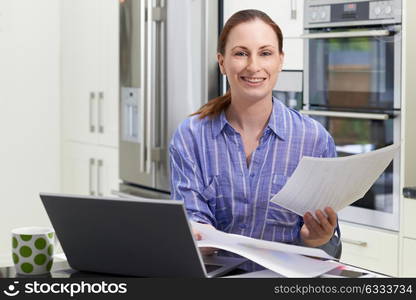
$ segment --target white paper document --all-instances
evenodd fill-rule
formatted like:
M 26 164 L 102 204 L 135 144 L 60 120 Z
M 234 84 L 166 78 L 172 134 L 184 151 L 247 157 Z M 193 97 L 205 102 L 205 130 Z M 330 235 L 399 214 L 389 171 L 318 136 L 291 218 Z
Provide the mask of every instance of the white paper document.
M 198 247 L 212 247 L 221 249 L 235 253 L 244 257 L 272 271 L 287 277 L 315 277 L 325 273 L 341 265 L 337 262 L 328 260 L 326 261 L 303 256 L 304 255 L 332 259 L 333 258 L 320 249 L 304 247 L 275 242 L 265 241 L 234 234 L 230 234 L 219 231 L 212 227 L 202 224 L 192 222 L 192 227 L 198 231 L 202 235 L 202 240 L 198 241 Z
M 354 202 L 362 198 L 386 168 L 399 150 L 399 145 L 392 145 L 374 151 L 345 157 L 335 158 L 325 158 L 303 157 L 292 175 L 284 186 L 271 200 L 273 202 L 302 216 L 307 212 L 313 213 L 318 209 L 322 210 L 327 206 L 332 207 L 335 211 L 339 211 Z

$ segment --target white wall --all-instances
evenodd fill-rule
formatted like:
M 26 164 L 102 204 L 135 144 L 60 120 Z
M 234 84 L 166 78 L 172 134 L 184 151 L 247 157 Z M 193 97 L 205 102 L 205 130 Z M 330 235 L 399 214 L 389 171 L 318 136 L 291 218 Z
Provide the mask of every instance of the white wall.
M 10 233 L 11 228 L 33 225 L 43 226 L 50 224 L 38 195 L 40 191 L 58 192 L 60 188 L 60 71 L 59 49 L 60 37 L 59 0 L 0 0 L 0 144 L 0 266 L 11 262 L 10 255 L 11 248 Z

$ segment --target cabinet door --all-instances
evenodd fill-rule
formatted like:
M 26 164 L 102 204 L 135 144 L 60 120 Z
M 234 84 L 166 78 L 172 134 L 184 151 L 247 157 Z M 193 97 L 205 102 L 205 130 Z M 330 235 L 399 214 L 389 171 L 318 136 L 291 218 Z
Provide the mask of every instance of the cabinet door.
M 61 11 L 62 19 L 62 37 L 61 41 L 62 45 L 62 66 L 63 128 L 64 138 L 68 140 L 94 143 L 96 141 L 97 123 L 97 72 L 98 68 L 97 51 L 98 40 L 97 31 L 97 9 L 96 0 L 72 0 L 70 1 L 62 1 Z
M 360 225 L 356 225 L 349 223 L 343 222 L 340 223 L 341 235 L 343 246 L 341 260 L 343 262 L 374 271 L 394 276 L 397 276 L 398 272 L 398 242 L 399 240 L 397 234 L 383 230 L 379 230 Z
M 303 9 L 304 1 L 300 0 L 280 0 L 276 1 L 264 0 L 224 0 L 224 19 L 227 20 L 231 15 L 240 10 L 249 9 L 255 9 L 263 11 L 275 21 L 283 31 L 284 37 L 299 37 L 303 31 Z
M 303 20 L 304 0 L 281 0 L 277 1 L 263 0 L 224 0 L 224 22 L 234 13 L 240 10 L 247 9 L 257 9 L 262 11 L 269 15 L 279 26 L 281 29 L 284 37 L 283 48 L 285 55 L 283 70 L 299 70 L 303 69 L 303 41 L 300 37 L 303 32 Z
M 95 158 L 95 147 L 78 143 L 66 142 L 63 145 L 62 157 L 63 161 L 62 168 L 62 189 L 64 193 L 86 195 L 94 195 L 97 187 L 96 182 L 97 174 L 96 169 L 97 162 Z
M 119 190 L 119 183 L 118 160 L 118 150 L 114 148 L 108 147 L 97 147 L 97 150 L 95 156 L 97 162 L 96 175 L 96 188 L 95 193 L 100 196 L 108 196 L 112 195 L 112 190 Z
M 73 194 L 102 196 L 103 195 L 110 195 L 112 190 L 118 189 L 118 150 L 114 148 L 94 146 L 79 143 L 65 142 L 63 149 L 63 157 L 62 188 L 64 193 Z
M 117 147 L 118 143 L 118 117 L 119 83 L 119 0 L 99 0 L 98 7 L 99 14 L 98 18 L 99 36 L 99 52 L 98 77 L 99 83 L 97 111 L 98 143 L 102 145 Z

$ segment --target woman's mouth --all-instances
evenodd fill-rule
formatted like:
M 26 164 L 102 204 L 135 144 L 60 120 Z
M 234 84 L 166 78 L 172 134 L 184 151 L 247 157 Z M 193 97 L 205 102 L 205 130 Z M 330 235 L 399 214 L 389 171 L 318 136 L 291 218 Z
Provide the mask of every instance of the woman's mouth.
M 250 85 L 255 86 L 259 85 L 265 81 L 267 79 L 263 77 L 257 77 L 241 76 L 240 78 L 245 82 L 249 84 Z

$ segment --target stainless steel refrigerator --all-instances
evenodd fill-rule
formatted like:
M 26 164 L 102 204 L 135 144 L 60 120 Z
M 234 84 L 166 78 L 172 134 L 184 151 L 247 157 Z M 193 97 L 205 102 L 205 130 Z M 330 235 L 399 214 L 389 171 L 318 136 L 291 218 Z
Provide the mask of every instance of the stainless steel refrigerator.
M 220 16 L 219 1 L 211 0 L 122 0 L 120 4 L 120 103 L 119 107 L 120 121 L 119 155 L 120 193 L 143 197 L 160 198 L 169 198 L 169 169 L 168 148 L 171 137 L 180 122 L 206 102 L 219 94 L 219 75 L 216 60 L 216 48 Z

